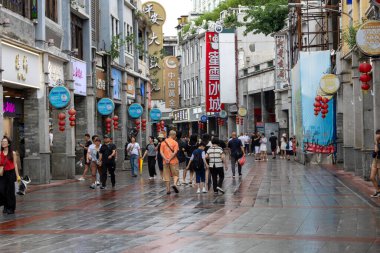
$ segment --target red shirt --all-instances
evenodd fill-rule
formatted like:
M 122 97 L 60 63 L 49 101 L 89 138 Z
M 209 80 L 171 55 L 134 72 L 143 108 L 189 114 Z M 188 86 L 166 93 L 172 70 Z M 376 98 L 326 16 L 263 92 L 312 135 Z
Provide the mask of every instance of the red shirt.
M 15 168 L 15 166 L 13 160 L 9 160 L 7 157 L 7 155 L 6 157 L 2 151 L 1 150 L 0 157 L 0 165 L 3 166 L 4 166 L 4 171 L 8 171 L 16 169 Z

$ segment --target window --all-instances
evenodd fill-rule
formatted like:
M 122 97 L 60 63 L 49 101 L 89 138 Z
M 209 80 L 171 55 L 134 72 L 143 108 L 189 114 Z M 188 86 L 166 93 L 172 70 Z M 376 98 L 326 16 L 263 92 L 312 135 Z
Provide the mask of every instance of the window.
M 183 86 L 183 93 L 182 91 L 183 95 L 183 99 L 186 100 L 187 96 L 186 98 L 186 81 L 184 81 Z
M 82 32 L 83 26 L 83 22 L 80 18 L 75 15 L 71 14 L 71 41 L 72 49 L 73 51 L 76 47 L 78 49 L 78 53 L 77 57 L 80 59 L 83 59 L 83 30 Z
M 188 79 L 186 90 L 187 95 L 187 99 L 190 99 L 190 82 Z
M 198 44 L 195 44 L 196 56 L 196 61 L 199 61 L 199 49 Z
M 172 56 L 176 55 L 174 53 L 174 46 L 164 46 L 164 50 L 165 56 Z
M 114 17 L 111 14 L 111 21 L 112 37 L 113 37 L 119 34 L 119 20 Z
M 260 69 L 260 65 L 255 65 L 254 68 L 255 71 L 259 71 Z
M 273 59 L 272 61 L 268 61 L 267 64 L 268 67 L 273 67 L 274 63 L 273 64 Z
M 58 21 L 57 4 L 57 0 L 46 0 L 46 6 L 45 13 L 46 17 L 57 23 Z
M 3 7 L 8 9 L 24 17 L 31 19 L 36 19 L 37 17 L 37 1 L 29 0 L 0 0 L 0 3 Z
M 127 46 L 127 53 L 132 54 L 133 54 L 133 42 L 134 40 L 132 34 L 133 36 L 133 29 L 132 31 L 133 27 L 128 24 L 126 24 L 126 28 L 124 29 L 126 29 L 125 34 L 128 39 L 126 46 Z
M 199 93 L 198 77 L 196 77 L 195 82 L 195 89 L 194 87 L 195 93 L 195 97 L 198 97 Z
M 190 90 L 190 94 L 191 98 L 194 98 L 194 79 L 191 80 Z

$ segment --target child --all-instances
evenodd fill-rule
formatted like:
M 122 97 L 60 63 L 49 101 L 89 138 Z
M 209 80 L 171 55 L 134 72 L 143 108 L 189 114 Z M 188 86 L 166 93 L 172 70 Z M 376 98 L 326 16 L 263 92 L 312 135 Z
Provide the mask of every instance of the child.
M 197 194 L 201 193 L 201 187 L 203 193 L 207 193 L 207 191 L 205 187 L 205 169 L 209 167 L 206 161 L 204 149 L 205 149 L 206 145 L 205 143 L 200 143 L 197 149 L 193 152 L 188 165 L 187 164 L 186 170 L 188 170 L 193 162 L 193 168 L 196 174 L 196 182 L 198 187 Z
M 293 156 L 294 152 L 293 154 L 293 138 L 291 137 L 286 147 L 286 152 L 288 161 L 289 161 L 291 156 Z

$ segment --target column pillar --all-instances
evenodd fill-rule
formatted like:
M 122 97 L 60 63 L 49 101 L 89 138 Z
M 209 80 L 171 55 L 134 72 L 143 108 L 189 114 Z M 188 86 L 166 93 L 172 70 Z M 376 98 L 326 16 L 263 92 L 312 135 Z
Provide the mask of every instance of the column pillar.
M 372 63 L 373 71 L 372 75 L 373 79 L 372 84 L 373 96 L 374 96 L 373 101 L 373 105 L 374 113 L 373 111 L 374 121 L 374 130 L 380 129 L 380 98 L 379 100 L 380 94 L 380 59 L 372 59 Z

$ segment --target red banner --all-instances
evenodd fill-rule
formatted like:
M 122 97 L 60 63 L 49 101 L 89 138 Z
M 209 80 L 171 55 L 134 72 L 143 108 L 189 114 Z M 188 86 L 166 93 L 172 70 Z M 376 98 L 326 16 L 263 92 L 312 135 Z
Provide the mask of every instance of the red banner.
M 220 75 L 219 52 L 219 34 L 214 32 L 206 32 L 206 73 L 205 77 L 206 81 L 206 112 L 221 112 L 220 91 Z

